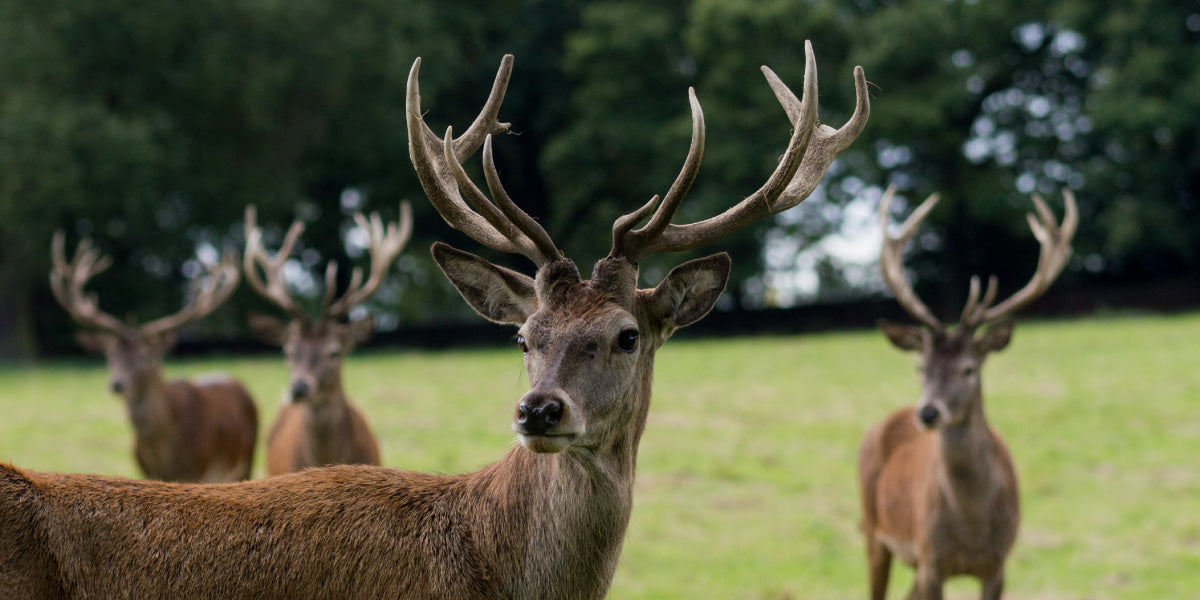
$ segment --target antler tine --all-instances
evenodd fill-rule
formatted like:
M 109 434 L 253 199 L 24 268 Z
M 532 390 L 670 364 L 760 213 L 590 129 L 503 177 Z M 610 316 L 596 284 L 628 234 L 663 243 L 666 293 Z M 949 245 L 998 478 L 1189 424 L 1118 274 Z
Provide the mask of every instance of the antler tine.
M 1039 260 L 1034 274 L 1026 285 L 1000 304 L 990 307 L 988 302 L 984 302 L 969 321 L 964 320 L 964 325 L 974 327 L 1010 316 L 1042 295 L 1063 271 L 1072 252 L 1071 242 L 1078 226 L 1078 210 L 1073 192 L 1066 187 L 1062 191 L 1064 197 L 1065 211 L 1063 222 L 1059 225 L 1054 215 L 1036 193 L 1032 198 L 1038 216 L 1028 213 L 1027 218 L 1031 231 L 1040 244 Z
M 50 274 L 50 287 L 55 298 L 72 317 L 77 322 L 85 326 L 94 327 L 116 333 L 124 332 L 128 329 L 119 319 L 99 309 L 96 295 L 83 292 L 86 284 L 92 277 L 108 268 L 112 263 L 111 258 L 93 247 L 90 238 L 83 238 L 78 245 L 71 261 L 66 261 L 65 246 L 65 233 L 58 229 L 52 237 L 52 259 L 53 267 Z
M 815 59 L 810 42 L 805 41 L 806 58 L 803 96 L 799 100 L 769 68 L 763 67 L 764 76 L 793 124 L 793 132 L 787 149 L 778 166 L 760 189 L 719 215 L 700 222 L 682 225 L 666 224 L 658 236 L 633 244 L 615 243 L 614 253 L 636 259 L 647 254 L 680 251 L 702 246 L 742 228 L 759 219 L 781 212 L 798 204 L 810 195 L 832 162 L 862 131 L 869 116 L 869 103 L 864 72 L 859 66 L 854 71 L 857 100 L 855 112 L 847 123 L 837 130 L 817 123 L 817 77 Z M 664 202 L 654 219 L 669 218 L 674 209 Z M 628 229 L 628 218 L 650 210 L 644 207 L 618 221 L 622 229 Z M 677 182 L 687 181 L 687 165 Z M 629 231 L 620 237 L 629 237 Z M 696 105 L 693 114 L 698 112 Z
M 425 124 L 421 110 L 418 78 L 420 59 L 415 60 L 409 76 L 406 94 L 406 111 L 410 156 L 425 193 L 436 210 L 450 226 L 463 232 L 484 245 L 505 253 L 517 253 L 532 257 L 530 252 L 537 249 L 532 240 L 523 240 L 516 236 L 512 227 L 499 218 L 494 206 L 485 201 L 480 202 L 482 195 L 473 185 L 463 185 L 464 173 L 460 173 L 462 161 L 474 153 L 492 134 L 507 131 L 511 125 L 497 121 L 497 116 L 511 72 L 513 61 L 512 55 L 504 55 L 490 95 L 481 112 L 467 131 L 457 139 L 453 139 L 451 129 L 446 130 L 449 140 L 442 140 Z M 469 206 L 461 197 L 464 190 L 475 207 Z M 433 150 L 439 142 L 443 144 L 443 153 Z
M 936 204 L 939 198 L 938 194 L 933 194 L 918 207 L 903 223 L 897 236 L 888 235 L 889 208 L 895 193 L 895 185 L 887 188 L 880 203 L 879 220 L 884 236 L 880 258 L 880 266 L 885 282 L 894 294 L 899 304 L 916 320 L 937 331 L 944 329 L 941 323 L 915 293 L 904 271 L 903 264 L 903 251 L 906 244 L 915 234 L 919 225 Z M 976 295 L 978 288 L 978 280 L 973 283 Z
M 213 264 L 205 264 L 207 275 L 194 281 L 191 296 L 182 309 L 176 313 L 156 319 L 141 326 L 140 331 L 146 335 L 153 335 L 175 329 L 188 322 L 205 317 L 223 303 L 235 291 L 239 278 L 238 259 L 235 252 L 227 251 L 222 254 L 221 262 Z
M 651 241 L 660 236 L 670 223 L 671 219 L 696 178 L 703 155 L 705 143 L 705 125 L 702 108 L 696 96 L 694 88 L 689 87 L 688 94 L 692 118 L 692 136 L 687 156 L 679 174 L 667 193 L 665 198 L 660 205 L 656 194 L 649 203 L 631 213 L 615 220 L 613 228 L 613 247 L 610 255 L 628 257 L 634 262 L 645 255 L 644 248 Z M 659 204 L 651 220 L 644 226 L 636 230 L 631 229 L 648 214 L 655 204 Z
M 262 231 L 256 222 L 256 206 L 248 205 L 245 212 L 245 239 L 246 247 L 242 264 L 247 282 L 257 293 L 278 306 L 294 318 L 307 318 L 303 309 L 288 292 L 283 276 L 282 270 L 304 228 L 304 224 L 298 220 L 294 221 L 287 232 L 279 250 L 273 257 L 268 255 L 262 243 Z M 267 278 L 265 282 L 259 274 L 259 266 Z
M 407 202 L 401 202 L 399 222 L 391 222 L 385 227 L 378 212 L 371 214 L 369 219 L 360 212 L 354 215 L 356 223 L 369 234 L 369 250 L 371 266 L 366 282 L 362 283 L 362 270 L 357 268 L 353 271 L 349 285 L 341 298 L 330 304 L 331 291 L 337 277 L 331 278 L 330 272 L 336 273 L 336 265 L 331 262 L 331 270 L 327 270 L 325 300 L 322 312 L 329 317 L 343 317 L 348 315 L 351 310 L 375 293 L 386 277 L 388 270 L 411 236 L 412 228 L 411 205 Z
M 506 252 L 523 254 L 539 266 L 560 257 L 561 253 L 546 232 L 532 217 L 516 206 L 501 184 L 492 153 L 492 136 L 486 136 L 484 144 L 483 157 L 485 176 L 490 193 L 499 205 L 493 204 L 470 179 L 465 170 L 452 151 L 452 128 L 448 128 L 443 142 L 444 158 L 451 171 L 459 190 L 464 194 L 478 215 L 483 217 L 502 238 L 491 243 L 475 235 L 471 237 L 494 249 Z

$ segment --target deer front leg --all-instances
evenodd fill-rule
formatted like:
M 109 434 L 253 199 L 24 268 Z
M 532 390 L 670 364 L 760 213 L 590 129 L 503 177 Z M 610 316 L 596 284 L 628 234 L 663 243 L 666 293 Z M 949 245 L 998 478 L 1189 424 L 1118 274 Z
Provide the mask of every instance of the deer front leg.
M 1002 595 L 1004 584 L 1004 573 L 1002 568 L 990 578 L 984 581 L 982 587 L 981 600 L 999 600 Z
M 909 596 L 909 600 L 942 600 L 943 596 L 942 591 L 942 587 L 943 581 L 941 577 L 929 562 L 921 562 L 918 565 L 915 582 Z
M 872 600 L 885 600 L 889 579 L 892 556 L 891 550 L 884 544 L 868 532 L 867 537 L 867 547 L 869 567 L 869 580 Z

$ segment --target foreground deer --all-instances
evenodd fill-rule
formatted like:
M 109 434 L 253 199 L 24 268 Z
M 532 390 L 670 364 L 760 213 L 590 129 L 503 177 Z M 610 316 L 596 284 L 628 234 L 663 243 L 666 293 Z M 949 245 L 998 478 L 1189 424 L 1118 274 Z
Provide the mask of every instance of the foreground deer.
M 360 411 L 344 394 L 341 377 L 343 356 L 372 333 L 373 323 L 370 317 L 347 322 L 351 310 L 373 295 L 383 281 L 390 266 L 407 242 L 412 224 L 409 205 L 402 202 L 400 224 L 391 223 L 385 228 L 378 214 L 374 213 L 369 220 L 360 213 L 355 214 L 356 223 L 369 235 L 370 274 L 364 283 L 359 268 L 353 271 L 348 289 L 335 301 L 337 262 L 329 261 L 325 274 L 325 290 L 319 318 L 312 319 L 288 291 L 282 275 L 283 267 L 304 228 L 302 221 L 294 221 L 275 257 L 268 256 L 262 244 L 262 230 L 257 226 L 254 206 L 247 207 L 245 218 L 246 249 L 243 264 L 247 280 L 255 290 L 291 316 L 291 323 L 263 315 L 251 315 L 251 326 L 265 340 L 283 347 L 290 370 L 290 382 L 285 405 L 281 408 L 269 433 L 267 445 L 267 474 L 276 475 L 309 467 L 338 464 L 380 464 L 377 442 Z M 260 267 L 267 279 L 259 276 Z
M 437 243 L 433 253 L 443 270 L 471 305 L 493 321 L 516 324 L 531 388 L 516 404 L 513 425 L 520 441 L 503 459 L 472 474 L 437 476 L 369 466 L 338 466 L 305 470 L 263 480 L 222 486 L 188 486 L 29 472 L 0 466 L 0 587 L 16 597 L 332 598 L 593 599 L 604 597 L 615 569 L 630 512 L 637 449 L 647 418 L 655 352 L 675 330 L 704 317 L 725 287 L 730 260 L 724 253 L 683 263 L 654 288 L 637 290 L 638 260 L 649 254 L 701 247 L 761 218 L 798 204 L 810 193 L 836 155 L 862 130 L 868 115 L 865 77 L 855 69 L 857 108 L 840 131 L 817 124 L 815 64 L 808 44 L 802 102 L 767 70 L 768 80 L 790 116 L 795 132 L 778 167 L 762 188 L 718 217 L 684 226 L 669 221 L 697 173 L 705 132 L 699 104 L 692 93 L 693 139 L 685 166 L 660 205 L 657 198 L 613 224 L 613 247 L 586 282 L 538 223 L 514 205 L 501 188 L 491 156 L 490 135 L 509 128 L 496 120 L 513 61 L 506 55 L 482 113 L 461 137 L 442 142 L 423 124 L 417 81 L 418 61 L 409 75 L 407 102 L 410 154 L 427 195 L 447 221 L 488 247 L 529 257 L 539 267 L 534 277 L 493 265 L 474 255 Z M 460 162 L 481 146 L 494 205 L 467 179 Z
M 886 282 L 903 308 L 921 324 L 909 327 L 880 320 L 880 327 L 895 347 L 921 353 L 922 391 L 918 406 L 899 409 L 867 433 L 860 450 L 859 471 L 872 598 L 885 599 L 892 555 L 917 569 L 911 599 L 941 599 L 943 580 L 954 575 L 970 575 L 982 580 L 982 598 L 995 600 L 1002 594 L 1005 562 L 1017 534 L 1019 515 L 1017 481 L 1011 459 L 1002 438 L 989 427 L 983 409 L 981 368 L 988 354 L 1008 346 L 1014 325 L 1011 316 L 1046 291 L 1066 265 L 1078 217 L 1072 191 L 1064 190 L 1066 210 L 1061 228 L 1040 198 L 1033 197 L 1038 216 L 1029 215 L 1029 225 L 1042 247 L 1037 268 L 1029 284 L 1003 302 L 994 305 L 997 279 L 991 277 L 981 300 L 979 278 L 972 277 L 969 296 L 957 330 L 948 330 L 916 296 L 903 271 L 901 251 L 938 199 L 933 195 L 905 221 L 897 238 L 887 235 L 888 209 L 894 190 L 889 187 L 881 203 L 879 216 L 886 237 L 879 262 Z
M 167 382 L 163 378 L 162 359 L 174 343 L 176 328 L 209 314 L 231 294 L 238 282 L 237 260 L 227 253 L 220 265 L 210 265 L 208 274 L 180 312 L 140 325 L 124 323 L 99 309 L 96 296 L 83 290 L 90 279 L 110 266 L 111 260 L 97 251 L 87 238 L 81 241 L 70 263 L 66 260 L 63 231 L 58 231 L 52 241 L 51 290 L 58 301 L 80 325 L 86 328 L 76 335 L 82 347 L 107 357 L 112 392 L 122 395 L 135 432 L 134 455 L 146 478 L 184 482 L 221 482 L 248 479 L 251 470 L 257 434 L 257 412 L 250 395 L 239 382 L 223 375 Z

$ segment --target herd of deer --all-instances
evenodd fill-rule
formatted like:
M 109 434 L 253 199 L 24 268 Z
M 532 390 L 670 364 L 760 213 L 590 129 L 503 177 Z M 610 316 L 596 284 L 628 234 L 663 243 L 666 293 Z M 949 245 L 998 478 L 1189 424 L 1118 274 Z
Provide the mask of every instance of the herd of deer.
M 718 216 L 685 225 L 670 222 L 697 174 L 704 148 L 705 126 L 699 101 L 689 89 L 693 138 L 681 172 L 661 200 L 658 196 L 613 223 L 611 250 L 585 279 L 541 226 L 506 195 L 492 158 L 492 136 L 510 129 L 497 118 L 514 59 L 505 55 L 483 110 L 464 133 L 439 136 L 424 123 L 418 84 L 419 58 L 409 74 L 406 105 L 410 155 L 426 195 L 447 223 L 490 249 L 527 256 L 537 267 L 532 277 L 438 242 L 431 248 L 436 262 L 468 304 L 489 321 L 514 325 L 531 387 L 517 402 L 512 426 L 520 441 L 502 459 L 474 473 L 444 476 L 380 467 L 377 443 L 360 411 L 345 396 L 340 375 L 342 356 L 371 332 L 370 319 L 348 320 L 351 310 L 375 293 L 412 231 L 406 204 L 398 224 L 355 215 L 369 239 L 370 273 L 355 271 L 343 296 L 334 298 L 337 264 L 329 262 L 320 317 L 312 318 L 289 292 L 282 269 L 304 227 L 295 221 L 274 256 L 265 249 L 253 206 L 246 210 L 244 261 L 229 255 L 212 267 L 182 311 L 139 326 L 103 313 L 84 285 L 111 263 L 84 239 L 68 262 L 61 232 L 53 239 L 52 291 L 84 330 L 78 340 L 107 358 L 113 392 L 122 395 L 135 432 L 134 456 L 149 481 L 27 471 L 0 462 L 0 591 L 5 598 L 601 598 L 611 582 L 629 519 L 638 447 L 647 421 L 655 352 L 675 331 L 704 317 L 725 288 L 731 260 L 723 253 L 682 263 L 651 289 L 638 289 L 639 260 L 647 255 L 695 249 L 805 200 L 835 158 L 861 133 L 870 112 L 863 69 L 854 69 L 857 103 L 853 115 L 840 130 L 818 123 L 815 60 L 806 42 L 806 66 L 800 99 L 766 66 L 762 71 L 793 126 L 787 149 L 762 187 Z M 1025 287 L 998 304 L 994 277 L 982 293 L 975 277 L 957 329 L 948 329 L 915 295 L 902 267 L 902 250 L 937 200 L 932 196 L 909 217 L 896 238 L 886 234 L 893 191 L 887 190 L 878 213 L 886 237 L 880 261 L 886 283 L 918 325 L 879 324 L 895 347 L 919 352 L 923 386 L 918 404 L 895 412 L 868 432 L 860 448 L 859 473 L 872 598 L 884 598 L 893 554 L 916 569 L 913 598 L 940 598 L 943 579 L 958 574 L 980 578 L 985 599 L 1001 596 L 1005 559 L 1015 539 L 1019 519 L 1016 475 L 1004 443 L 984 417 L 980 371 L 986 355 L 1009 344 L 1015 312 L 1045 292 L 1064 267 L 1078 218 L 1073 197 L 1065 190 L 1066 215 L 1061 226 L 1038 197 L 1028 223 L 1042 248 L 1035 274 Z M 253 330 L 285 350 L 291 374 L 285 402 L 268 434 L 266 479 L 248 480 L 256 441 L 257 411 L 244 386 L 229 378 L 165 382 L 161 363 L 179 325 L 205 316 L 232 293 L 241 271 L 255 291 L 291 318 L 252 317 Z M 488 194 L 476 186 L 461 164 L 480 149 Z

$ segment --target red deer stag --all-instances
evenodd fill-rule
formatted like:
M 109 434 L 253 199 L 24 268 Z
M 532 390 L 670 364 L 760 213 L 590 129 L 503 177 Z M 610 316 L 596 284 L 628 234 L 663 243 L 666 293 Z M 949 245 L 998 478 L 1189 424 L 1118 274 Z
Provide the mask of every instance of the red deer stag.
M 267 448 L 267 474 L 276 475 L 309 467 L 339 464 L 380 464 L 378 445 L 361 412 L 344 394 L 342 380 L 342 362 L 345 355 L 373 332 L 371 317 L 347 321 L 350 312 L 377 291 L 389 268 L 408 240 L 412 225 L 409 204 L 401 203 L 401 222 L 384 225 L 377 212 L 368 219 L 360 213 L 355 214 L 356 223 L 369 235 L 370 273 L 364 283 L 361 269 L 354 270 L 347 290 L 335 301 L 337 262 L 329 261 L 325 273 L 325 290 L 319 318 L 312 319 L 289 292 L 283 278 L 283 267 L 304 228 L 302 221 L 294 221 L 275 256 L 268 256 L 262 244 L 262 230 L 257 226 L 254 206 L 247 207 L 245 218 L 246 248 L 243 261 L 246 279 L 256 291 L 289 314 L 290 322 L 263 315 L 251 315 L 250 324 L 265 340 L 283 347 L 289 367 L 290 381 L 285 400 L 268 435 Z
M 228 482 L 249 478 L 257 436 L 257 411 L 250 395 L 240 382 L 223 375 L 167 382 L 163 376 L 162 359 L 175 342 L 175 329 L 210 313 L 234 291 L 238 280 L 237 259 L 227 252 L 219 265 L 208 265 L 208 273 L 181 311 L 141 325 L 123 322 L 99 309 L 96 296 L 83 290 L 90 279 L 110 266 L 111 258 L 101 255 L 88 239 L 81 240 L 71 261 L 66 261 L 64 232 L 58 231 L 53 237 L 50 282 L 54 297 L 84 329 L 76 335 L 82 347 L 107 357 L 112 392 L 122 396 L 135 432 L 134 455 L 145 477 L 166 481 L 189 482 Z
M 815 64 L 808 44 L 802 101 L 767 70 L 767 77 L 795 127 L 787 151 L 765 186 L 723 214 L 698 223 L 677 226 L 669 222 L 697 172 L 705 130 L 699 105 L 692 93 L 693 137 L 686 164 L 660 205 L 657 198 L 615 222 L 612 252 L 596 264 L 592 281 L 584 281 L 535 220 L 515 206 L 500 187 L 490 149 L 490 135 L 509 129 L 496 118 L 511 71 L 512 56 L 505 56 L 485 108 L 460 138 L 440 140 L 422 121 L 415 63 L 409 77 L 407 101 L 410 153 L 428 197 L 448 221 L 488 247 L 527 256 L 540 266 L 534 278 L 438 243 L 433 254 L 467 301 L 489 319 L 517 325 L 531 388 L 516 404 L 513 425 L 520 441 L 504 458 L 472 474 L 445 476 L 358 465 L 315 468 L 257 481 L 221 486 L 188 486 L 29 472 L 0 466 L 0 585 L 17 597 L 144 597 L 305 598 L 594 599 L 604 597 L 615 569 L 631 508 L 636 453 L 648 414 L 654 352 L 675 330 L 703 318 L 724 288 L 730 261 L 724 253 L 680 264 L 654 289 L 636 290 L 639 258 L 654 252 L 672 252 L 702 246 L 750 223 L 799 203 L 809 194 L 837 154 L 863 129 L 868 113 L 865 77 L 855 69 L 857 107 L 850 121 L 838 131 L 817 123 Z M 460 162 L 483 145 L 486 177 L 497 204 L 492 204 L 466 177 Z
M 929 600 L 942 598 L 942 584 L 949 576 L 968 575 L 981 579 L 983 599 L 999 599 L 1004 584 L 1004 563 L 1016 537 L 1019 519 L 1017 480 L 1013 464 L 1002 438 L 987 423 L 983 407 L 981 368 L 988 354 L 1008 346 L 1014 325 L 1012 315 L 1045 292 L 1067 264 L 1078 217 L 1072 191 L 1064 189 L 1065 217 L 1061 227 L 1039 197 L 1032 197 L 1038 216 L 1029 215 L 1029 226 L 1042 247 L 1036 271 L 1028 284 L 1000 304 L 994 304 L 997 287 L 993 276 L 981 298 L 979 277 L 971 279 L 968 299 L 957 328 L 949 331 L 917 297 L 903 272 L 902 257 L 903 247 L 938 200 L 934 194 L 905 221 L 897 237 L 887 235 L 888 209 L 895 189 L 889 188 L 882 199 L 879 216 L 885 237 L 880 262 L 885 281 L 903 308 L 921 325 L 907 326 L 881 320 L 879 325 L 892 344 L 902 350 L 921 353 L 922 393 L 918 405 L 898 410 L 867 433 L 860 448 L 859 471 L 872 598 L 885 599 L 893 554 L 917 570 L 910 598 Z

